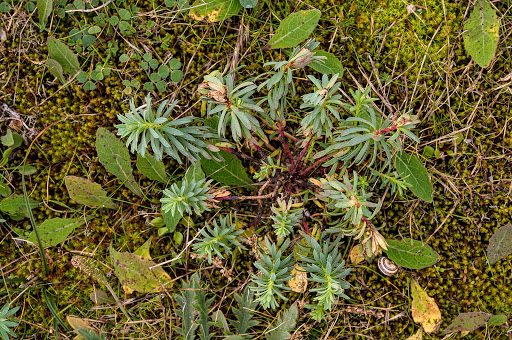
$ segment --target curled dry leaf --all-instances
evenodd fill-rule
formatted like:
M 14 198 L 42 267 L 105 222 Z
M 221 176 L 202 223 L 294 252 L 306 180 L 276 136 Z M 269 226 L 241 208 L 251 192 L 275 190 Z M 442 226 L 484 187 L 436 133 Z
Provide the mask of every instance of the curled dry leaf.
M 439 330 L 441 323 L 441 314 L 439 309 L 434 299 L 428 296 L 428 294 L 421 287 L 416 280 L 412 279 L 411 282 L 412 308 L 412 314 L 414 321 L 421 324 L 423 328 L 426 333 L 431 333 L 435 331 Z
M 407 340 L 422 340 L 423 338 L 423 331 L 420 327 L 417 332 L 406 339 Z
M 302 293 L 306 292 L 308 283 L 307 272 L 297 264 L 296 263 L 294 269 L 292 269 L 291 274 L 293 276 L 288 282 L 288 284 L 292 290 L 292 291 L 300 293 Z

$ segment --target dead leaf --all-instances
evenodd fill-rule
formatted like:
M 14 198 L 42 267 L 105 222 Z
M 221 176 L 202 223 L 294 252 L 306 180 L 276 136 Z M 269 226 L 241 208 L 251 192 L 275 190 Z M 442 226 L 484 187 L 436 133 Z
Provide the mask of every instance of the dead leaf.
M 512 80 L 512 73 L 509 73 L 509 74 L 499 79 L 500 82 L 506 82 Z
M 406 339 L 407 340 L 422 340 L 423 338 L 423 331 L 420 327 L 416 333 Z
M 442 333 L 443 334 L 453 333 L 458 331 L 463 332 L 468 332 L 473 331 L 485 325 L 492 316 L 493 315 L 488 313 L 482 312 L 469 312 L 467 313 L 460 313 Z
M 414 278 L 411 282 L 412 308 L 412 314 L 414 321 L 421 324 L 423 328 L 426 333 L 431 333 L 435 331 L 439 330 L 441 323 L 441 314 L 439 309 L 434 299 L 428 296 L 428 295 L 422 288 Z
M 292 269 L 291 274 L 293 276 L 288 282 L 289 287 L 295 292 L 302 293 L 306 292 L 307 288 L 308 281 L 307 276 L 307 272 L 297 264 L 296 263 L 294 269 Z
M 90 322 L 87 320 L 72 315 L 68 315 L 66 318 L 67 321 L 73 329 L 89 328 L 90 326 Z
M 353 246 L 351 250 L 350 251 L 349 255 L 351 262 L 352 263 L 357 265 L 365 260 L 365 258 L 363 254 L 363 248 L 361 244 L 356 244 L 358 245 Z

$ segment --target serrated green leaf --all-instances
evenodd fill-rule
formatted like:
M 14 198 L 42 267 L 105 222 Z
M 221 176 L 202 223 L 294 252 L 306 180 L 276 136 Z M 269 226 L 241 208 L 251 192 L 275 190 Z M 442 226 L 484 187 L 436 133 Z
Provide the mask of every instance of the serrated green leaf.
M 237 14 L 243 8 L 240 4 L 239 0 L 197 0 L 191 5 L 191 9 L 189 15 L 192 19 L 209 23 L 217 22 L 221 22 L 230 17 Z
M 224 333 L 229 333 L 229 326 L 226 318 L 221 310 L 218 310 L 214 312 L 212 316 L 212 320 L 214 324 L 217 328 L 222 329 Z
M 266 340 L 282 340 L 289 339 L 291 336 L 290 332 L 294 329 L 298 315 L 298 309 L 296 303 L 293 303 L 288 310 L 283 313 L 278 317 L 275 327 L 273 324 L 272 330 L 266 333 Z
M 80 226 L 85 223 L 84 218 L 74 218 L 68 219 L 56 218 L 52 218 L 54 219 L 49 219 L 40 224 L 37 228 L 39 235 L 41 241 L 44 247 L 55 246 L 65 241 L 68 236 L 72 233 L 74 229 Z M 34 231 L 32 231 L 27 240 L 36 244 L 37 244 L 37 240 L 36 235 Z
M 101 185 L 87 179 L 74 176 L 65 176 L 65 184 L 69 194 L 70 198 L 80 204 L 90 207 L 104 207 L 113 209 L 117 208 L 116 204 L 108 197 L 108 193 L 102 189 Z
M 464 46 L 466 50 L 477 64 L 482 67 L 487 67 L 493 59 L 499 39 L 499 21 L 496 12 L 487 0 L 477 0 L 469 18 L 464 25 L 464 32 L 463 34 Z
M 176 314 L 181 318 L 181 327 L 179 330 L 184 339 L 189 340 L 196 340 L 195 333 L 198 325 L 195 321 L 196 305 L 195 301 L 196 299 L 196 292 L 199 287 L 199 281 L 197 272 L 192 275 L 190 282 L 183 282 L 181 294 L 175 296 L 176 301 L 181 308 L 175 310 Z
M 64 76 L 64 72 L 61 64 L 55 60 L 50 58 L 49 57 L 46 61 L 46 66 L 48 67 L 48 71 L 59 80 L 62 84 L 66 84 L 66 80 Z
M 315 61 L 307 65 L 315 70 L 323 74 L 339 74 L 340 79 L 343 73 L 343 68 L 339 59 L 332 53 L 321 50 L 315 50 L 315 56 L 323 56 L 327 58 L 322 61 L 324 62 Z
M 126 185 L 132 192 L 141 197 L 143 196 L 142 190 L 135 180 L 133 176 L 129 152 L 125 145 L 115 135 L 104 128 L 100 127 L 97 131 L 96 136 L 96 148 L 100 162 L 106 169 L 106 170 L 114 175 Z
M 433 187 L 430 181 L 427 170 L 415 155 L 403 153 L 395 157 L 395 166 L 399 174 L 405 181 L 411 185 L 410 189 L 416 196 L 427 202 L 433 202 L 432 192 L 433 194 Z
M 111 247 L 110 250 L 111 261 L 116 275 L 120 281 L 125 292 L 125 293 L 130 294 L 135 291 L 142 293 L 148 293 L 157 291 L 161 291 L 170 287 L 167 283 L 171 281 L 170 277 L 160 265 L 151 269 L 149 268 L 156 265 L 156 263 L 142 256 L 127 252 L 118 252 Z
M 225 160 L 219 162 L 213 159 L 207 159 L 203 157 L 201 159 L 201 164 L 206 176 L 210 177 L 223 184 L 230 185 L 245 185 L 253 183 L 247 174 L 246 171 L 241 162 L 237 157 L 228 152 L 222 150 L 218 152 L 218 156 L 223 158 Z
M 38 15 L 40 28 L 42 29 L 46 27 L 47 21 L 48 18 L 52 11 L 53 5 L 53 0 L 37 0 Z
M 487 255 L 488 261 L 490 265 L 494 265 L 495 263 L 511 254 L 512 254 L 512 224 L 509 223 L 501 227 L 493 234 L 489 240 L 489 244 L 487 248 Z
M 185 176 L 188 182 L 195 181 L 197 182 L 205 178 L 205 175 L 201 167 L 201 166 L 200 162 L 194 162 L 189 168 L 186 173 Z
M 274 36 L 270 39 L 269 44 L 273 48 L 286 48 L 295 47 L 308 38 L 317 25 L 321 15 L 321 12 L 317 10 L 305 10 L 290 14 L 286 18 L 282 20 Z
M 230 320 L 231 323 L 235 328 L 237 334 L 246 334 L 250 328 L 258 324 L 257 320 L 252 320 L 253 310 L 255 310 L 259 302 L 254 301 L 254 291 L 250 289 L 250 285 L 247 285 L 244 290 L 242 295 L 235 293 L 235 299 L 239 304 L 239 308 L 232 308 L 232 313 L 236 316 L 237 320 Z
M 13 217 L 19 216 L 24 217 L 29 217 L 27 208 L 25 202 L 24 195 L 18 195 L 14 194 L 0 202 L 0 211 L 5 213 Z M 29 199 L 30 210 L 36 208 L 40 203 L 30 198 Z
M 155 157 L 148 153 L 147 152 L 143 158 L 139 153 L 137 156 L 137 161 L 136 166 L 139 171 L 144 175 L 150 179 L 158 181 L 163 183 L 167 183 L 168 179 L 168 175 L 166 174 L 165 167 L 164 163 L 161 161 L 157 161 Z
M 384 250 L 389 258 L 395 262 L 399 266 L 411 269 L 419 269 L 428 267 L 434 265 L 439 259 L 439 255 L 429 246 L 419 241 L 408 238 L 401 240 L 386 240 L 388 244 L 388 249 Z
M 69 49 L 67 45 L 56 39 L 52 37 L 48 37 L 47 42 L 49 58 L 53 59 L 59 63 L 62 67 L 63 72 L 75 75 L 80 69 L 80 65 L 77 56 Z
M 480 327 L 485 325 L 491 317 L 492 315 L 488 313 L 480 312 L 471 312 L 467 313 L 462 313 L 457 316 L 445 330 L 441 333 L 442 335 L 459 331 L 465 331 L 469 332 L 475 330 Z

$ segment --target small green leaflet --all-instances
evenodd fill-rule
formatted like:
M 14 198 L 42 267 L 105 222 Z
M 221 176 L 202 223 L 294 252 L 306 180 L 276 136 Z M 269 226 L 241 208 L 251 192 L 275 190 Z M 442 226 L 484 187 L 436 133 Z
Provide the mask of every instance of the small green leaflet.
M 400 241 L 396 240 L 386 240 L 388 244 L 388 249 L 385 251 L 388 257 L 395 262 L 399 266 L 411 269 L 419 269 L 431 266 L 438 262 L 439 256 L 431 247 L 419 241 L 407 238 Z
M 512 224 L 509 223 L 501 227 L 493 234 L 489 240 L 489 244 L 487 248 L 487 255 L 488 261 L 490 265 L 494 265 L 495 263 L 511 254 L 512 254 Z
M 493 315 L 487 322 L 487 326 L 500 326 L 506 323 L 508 319 L 509 318 L 505 315 Z
M 495 54 L 499 38 L 499 21 L 496 12 L 487 0 L 476 0 L 476 2 L 469 18 L 464 25 L 464 30 L 463 34 L 464 46 L 466 50 L 480 67 L 487 67 L 491 62 Z
M 273 49 L 278 48 L 286 48 L 295 47 L 308 38 L 317 25 L 321 15 L 321 12 L 317 10 L 305 10 L 290 14 L 286 18 L 282 20 L 274 36 L 270 39 L 269 44 Z
M 63 69 L 61 64 L 55 60 L 50 58 L 49 57 L 46 61 L 46 65 L 48 69 L 49 72 L 59 80 L 62 84 L 66 84 L 66 78 L 65 80 Z
M 47 42 L 49 57 L 57 62 L 61 65 L 63 72 L 65 72 L 73 75 L 80 70 L 80 65 L 77 56 L 69 49 L 67 45 L 56 39 L 52 37 L 48 37 Z
M 205 178 L 205 174 L 201 168 L 200 162 L 194 162 L 189 168 L 186 173 L 185 178 L 189 181 L 187 182 L 195 181 L 199 181 Z
M 157 264 L 153 261 L 141 256 L 127 252 L 118 252 L 111 247 L 110 250 L 111 261 L 116 275 L 119 279 L 126 294 L 130 294 L 135 291 L 142 293 L 148 293 L 163 290 L 170 287 L 168 283 L 172 280 L 170 277 L 160 265 L 151 269 L 149 269 Z
M 314 70 L 323 74 L 327 74 L 329 75 L 338 73 L 340 78 L 343 74 L 343 68 L 339 59 L 332 53 L 321 50 L 314 50 L 316 56 L 323 56 L 327 57 L 321 62 L 316 61 L 309 64 L 308 66 L 314 69 Z
M 143 195 L 141 188 L 135 180 L 133 176 L 129 152 L 125 145 L 115 135 L 104 128 L 100 127 L 97 131 L 96 136 L 96 148 L 100 162 L 106 169 L 106 170 L 114 175 L 120 180 L 134 193 L 138 196 L 142 197 Z
M 38 15 L 40 28 L 41 29 L 45 28 L 47 23 L 47 20 L 52 11 L 53 5 L 53 0 L 37 0 Z
M 191 9 L 189 15 L 192 19 L 209 23 L 223 21 L 228 18 L 232 16 L 237 14 L 243 8 L 238 0 L 197 0 L 191 5 Z
M 137 156 L 137 161 L 136 166 L 139 171 L 144 175 L 150 179 L 158 181 L 162 183 L 167 183 L 168 177 L 165 170 L 165 166 L 163 162 L 157 161 L 155 157 L 148 153 L 147 152 L 143 158 L 139 153 Z
M 68 236 L 72 233 L 74 229 L 80 226 L 85 222 L 83 218 L 74 218 L 68 219 L 56 218 L 52 218 L 54 219 L 49 219 L 40 224 L 37 228 L 41 241 L 44 247 L 55 246 L 65 241 Z M 27 240 L 37 244 L 37 240 L 36 235 L 34 231 L 32 231 Z
M 432 192 L 433 194 L 433 187 L 430 182 L 427 170 L 415 155 L 410 155 L 405 153 L 395 156 L 395 166 L 400 176 L 411 185 L 411 191 L 418 197 L 427 202 L 433 202 Z
M 212 159 L 201 158 L 201 164 L 206 176 L 210 177 L 223 184 L 230 185 L 245 185 L 253 183 L 247 174 L 246 171 L 241 162 L 237 157 L 228 152 L 222 150 L 218 152 L 218 156 L 223 158 L 225 161 L 217 162 L 216 160 Z
M 80 204 L 90 207 L 103 207 L 115 209 L 117 207 L 112 200 L 108 197 L 108 193 L 102 189 L 101 185 L 84 178 L 73 176 L 66 176 L 65 180 L 65 184 L 69 194 L 70 198 Z
M 471 312 L 467 313 L 462 313 L 457 316 L 451 323 L 441 334 L 442 335 L 459 331 L 467 331 L 469 332 L 477 329 L 480 327 L 485 325 L 492 316 L 493 315 L 488 313 L 482 312 Z

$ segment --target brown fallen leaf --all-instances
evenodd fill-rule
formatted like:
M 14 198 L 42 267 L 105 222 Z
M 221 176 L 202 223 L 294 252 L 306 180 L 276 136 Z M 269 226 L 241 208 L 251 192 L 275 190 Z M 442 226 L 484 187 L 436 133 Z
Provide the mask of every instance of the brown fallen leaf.
M 292 269 L 291 274 L 293 276 L 288 282 L 288 284 L 292 290 L 292 291 L 300 293 L 302 293 L 306 292 L 308 283 L 307 272 L 297 264 L 296 263 L 294 269 Z
M 431 333 L 440 329 L 441 322 L 441 313 L 434 299 L 428 296 L 428 295 L 418 283 L 416 280 L 412 279 L 411 284 L 412 306 L 411 305 L 412 314 L 414 321 L 421 324 L 426 333 Z
M 351 263 L 356 264 L 358 264 L 364 261 L 366 259 L 365 258 L 363 254 L 363 248 L 361 244 L 356 244 L 358 245 L 354 245 L 350 251 L 349 256 Z

